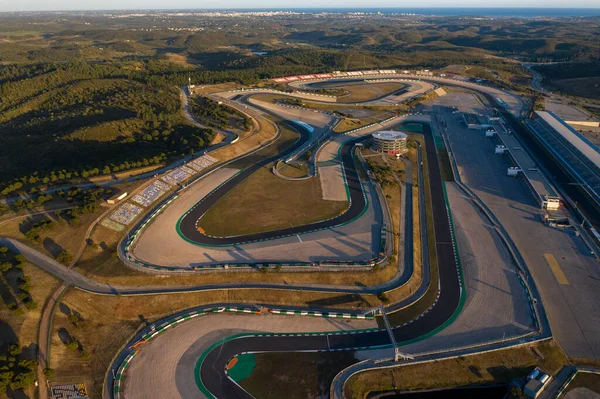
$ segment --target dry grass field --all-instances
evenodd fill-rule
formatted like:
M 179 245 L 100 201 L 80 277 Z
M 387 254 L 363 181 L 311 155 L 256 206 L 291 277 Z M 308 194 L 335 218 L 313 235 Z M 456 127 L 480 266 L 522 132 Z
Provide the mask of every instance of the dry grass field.
M 348 203 L 343 201 L 327 201 L 322 199 L 321 187 L 319 182 L 316 178 L 299 181 L 291 181 L 282 179 L 274 175 L 270 169 L 262 168 L 237 186 L 221 199 L 200 219 L 199 224 L 210 235 L 219 236 L 240 235 L 273 230 L 307 224 L 330 218 L 338 215 L 348 207 Z
M 256 398 L 267 399 L 277 399 L 281 398 L 294 399 L 299 399 L 325 397 L 329 391 L 329 386 L 339 369 L 346 367 L 355 362 L 351 352 L 342 352 L 308 353 L 295 353 L 292 359 L 287 353 L 263 353 L 255 354 L 256 365 L 249 378 L 241 380 L 241 386 Z M 265 381 L 270 381 L 266 385 Z
M 339 98 L 337 102 L 343 103 L 347 103 L 367 101 L 377 98 L 402 89 L 405 85 L 398 82 L 389 82 L 385 83 L 372 83 L 350 84 L 343 87 L 350 92 L 350 94 Z
M 346 398 L 363 398 L 371 391 L 378 391 L 400 389 L 436 388 L 494 383 L 510 383 L 512 378 L 521 378 L 527 375 L 534 367 L 539 366 L 545 371 L 554 375 L 568 360 L 556 343 L 552 341 L 546 341 L 529 346 L 492 352 L 480 355 L 464 356 L 453 359 L 443 360 L 422 364 L 401 366 L 387 369 L 362 372 L 350 378 L 345 386 L 344 393 Z M 532 347 L 540 354 L 542 358 L 536 354 Z
M 338 215 L 348 207 L 347 202 L 339 201 L 326 201 L 322 199 L 321 186 L 317 178 L 300 181 L 290 181 L 282 179 L 272 173 L 270 164 L 257 171 L 233 189 L 217 202 L 200 220 L 200 225 L 208 234 L 217 236 L 240 235 L 272 230 L 311 223 Z M 277 142 L 266 148 L 244 159 L 235 162 L 230 166 L 242 168 L 260 160 L 274 155 L 293 144 L 297 139 L 297 133 L 281 124 L 281 135 Z
M 17 339 L 20 346 L 24 348 L 24 353 L 33 358 L 35 355 L 38 342 L 39 324 L 43 308 L 46 301 L 52 294 L 55 289 L 60 286 L 60 282 L 51 275 L 28 263 L 23 264 L 23 276 L 30 278 L 30 288 L 29 292 L 33 301 L 37 303 L 36 309 L 28 309 L 20 307 L 26 311 L 21 315 L 17 315 L 10 310 L 4 303 L 0 305 L 0 333 L 2 337 L 2 343 L 7 345 L 14 343 L 13 338 Z M 35 397 L 36 388 L 32 386 L 24 392 L 25 395 L 15 397 Z
M 284 165 L 279 171 L 281 174 L 287 177 L 295 178 L 299 178 L 308 176 L 308 166 L 304 164 L 300 165 Z
M 246 303 L 250 305 L 259 303 L 286 304 L 311 304 L 318 306 L 342 302 L 346 307 L 357 308 L 366 308 L 374 306 L 379 301 L 372 296 L 329 294 L 302 292 L 286 292 L 284 296 L 276 290 L 222 290 L 197 293 L 131 297 L 109 296 L 99 296 L 72 289 L 63 298 L 57 310 L 54 320 L 51 339 L 50 366 L 56 370 L 55 382 L 85 382 L 93 398 L 99 398 L 105 373 L 113 357 L 139 327 L 148 322 L 152 322 L 175 312 L 202 304 L 221 303 Z M 79 349 L 68 349 L 67 344 L 74 341 L 79 344 Z

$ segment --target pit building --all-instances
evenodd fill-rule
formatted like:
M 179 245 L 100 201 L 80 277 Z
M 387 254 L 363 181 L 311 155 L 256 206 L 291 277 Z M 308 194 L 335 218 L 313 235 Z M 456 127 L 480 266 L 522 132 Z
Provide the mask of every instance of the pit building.
M 595 145 L 553 113 L 545 111 L 534 111 L 533 118 L 525 122 L 528 128 L 560 167 L 566 172 L 571 179 L 571 184 L 577 184 L 587 196 L 592 199 L 598 209 L 600 209 L 600 149 Z

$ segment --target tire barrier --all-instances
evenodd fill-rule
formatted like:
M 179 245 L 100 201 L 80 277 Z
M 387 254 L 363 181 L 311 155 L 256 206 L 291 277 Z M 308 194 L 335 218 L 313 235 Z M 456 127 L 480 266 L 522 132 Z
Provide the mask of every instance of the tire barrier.
M 355 319 L 359 319 L 374 320 L 374 316 L 359 314 L 341 313 L 329 312 L 325 312 L 298 310 L 291 310 L 273 309 L 268 310 L 273 314 L 290 315 L 310 316 L 321 317 L 336 318 Z

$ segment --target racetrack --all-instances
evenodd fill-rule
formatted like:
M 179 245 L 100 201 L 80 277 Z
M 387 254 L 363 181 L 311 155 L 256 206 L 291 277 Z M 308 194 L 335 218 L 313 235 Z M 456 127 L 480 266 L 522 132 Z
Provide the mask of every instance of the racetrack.
M 418 338 L 437 329 L 449 320 L 457 310 L 461 302 L 462 284 L 458 262 L 456 258 L 445 195 L 434 142 L 429 125 L 424 125 L 426 150 L 431 191 L 435 238 L 439 272 L 439 297 L 435 305 L 419 318 L 406 325 L 393 329 L 396 340 L 400 342 Z M 225 365 L 235 355 L 244 352 L 278 351 L 354 350 L 360 348 L 381 346 L 391 344 L 386 331 L 352 333 L 351 334 L 326 336 L 322 335 L 250 337 L 242 337 L 225 342 L 211 350 L 203 361 L 200 368 L 200 377 L 207 389 L 217 398 L 251 398 L 251 396 L 225 376 Z
M 436 248 L 439 264 L 439 285 L 440 295 L 435 305 L 421 317 L 407 325 L 395 329 L 394 333 L 398 342 L 420 337 L 441 327 L 449 320 L 459 307 L 461 299 L 462 285 L 454 248 L 448 212 L 435 148 L 430 129 L 425 126 L 425 139 L 433 206 Z M 211 351 L 204 360 L 200 369 L 200 375 L 206 386 L 216 397 L 248 397 L 248 395 L 236 385 L 226 378 L 224 371 L 225 364 L 234 355 L 244 351 L 317 350 L 350 349 L 369 346 L 388 345 L 389 339 L 386 332 L 374 332 L 329 336 L 314 336 L 252 337 L 240 338 L 225 342 Z M 349 150 L 341 155 L 349 156 Z M 355 165 L 350 155 L 351 165 Z
M 242 181 L 258 170 L 275 161 L 284 158 L 304 145 L 310 138 L 310 133 L 301 128 L 301 139 L 282 152 L 274 156 L 263 159 L 247 167 L 207 195 L 185 214 L 181 218 L 178 225 L 178 230 L 183 238 L 192 243 L 207 246 L 229 246 L 278 238 L 331 228 L 352 221 L 362 214 L 366 205 L 366 200 L 356 168 L 355 161 L 351 151 L 354 145 L 367 139 L 363 137 L 345 143 L 340 152 L 350 199 L 350 206 L 346 212 L 331 219 L 305 225 L 292 227 L 275 231 L 228 237 L 215 237 L 207 235 L 199 230 L 199 219 L 221 198 Z M 254 104 L 252 105 L 260 108 L 265 112 L 272 115 L 272 111 Z

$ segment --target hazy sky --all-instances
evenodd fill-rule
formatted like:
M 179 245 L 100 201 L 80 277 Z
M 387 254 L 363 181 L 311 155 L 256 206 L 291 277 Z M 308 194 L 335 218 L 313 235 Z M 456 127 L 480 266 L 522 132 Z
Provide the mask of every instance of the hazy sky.
M 385 0 L 330 0 L 326 2 L 319 0 L 311 0 L 291 1 L 283 3 L 279 0 L 252 0 L 162 0 L 0 0 L 0 11 L 32 11 L 55 10 L 76 10 L 89 9 L 94 10 L 105 9 L 163 9 L 186 8 L 244 8 L 321 7 L 421 7 L 548 7 L 562 8 L 567 4 L 562 0 L 463 0 L 457 4 L 456 0 L 422 0 L 417 2 L 411 1 Z M 595 8 L 600 7 L 598 0 L 573 0 L 568 2 L 569 8 Z

